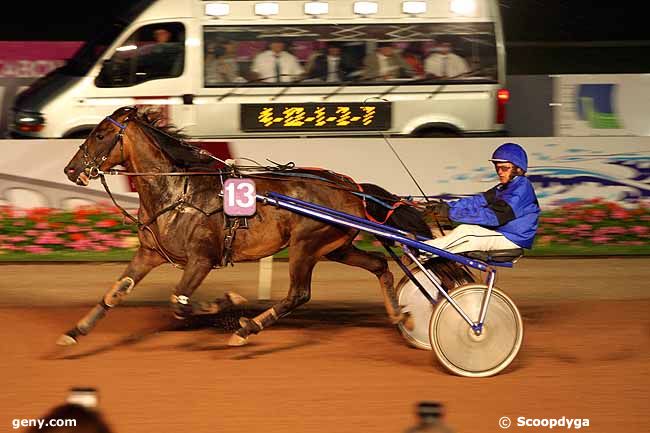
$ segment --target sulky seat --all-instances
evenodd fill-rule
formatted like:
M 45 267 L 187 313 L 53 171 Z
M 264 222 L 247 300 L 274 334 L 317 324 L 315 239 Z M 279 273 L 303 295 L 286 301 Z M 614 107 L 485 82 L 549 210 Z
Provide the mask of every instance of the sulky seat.
M 484 251 L 469 251 L 461 254 L 467 257 L 473 259 L 491 263 L 514 263 L 524 255 L 524 250 L 520 248 L 515 249 L 500 250 Z

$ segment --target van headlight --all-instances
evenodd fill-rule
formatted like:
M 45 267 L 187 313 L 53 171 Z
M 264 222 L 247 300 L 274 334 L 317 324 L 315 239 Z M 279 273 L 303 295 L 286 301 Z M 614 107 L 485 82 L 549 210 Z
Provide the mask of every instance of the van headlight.
M 13 125 L 15 130 L 22 132 L 40 132 L 44 128 L 45 124 L 45 119 L 41 113 L 18 110 L 13 113 Z

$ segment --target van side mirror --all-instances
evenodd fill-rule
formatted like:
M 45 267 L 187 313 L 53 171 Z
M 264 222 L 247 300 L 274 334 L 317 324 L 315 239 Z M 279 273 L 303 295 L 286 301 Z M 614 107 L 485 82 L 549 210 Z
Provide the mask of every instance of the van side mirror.
M 95 80 L 96 87 L 112 87 L 111 79 L 111 75 L 112 63 L 111 59 L 105 59 L 102 63 L 102 67 L 98 75 Z
M 111 58 L 103 61 L 102 68 L 95 81 L 95 85 L 98 87 L 123 87 L 132 85 L 131 67 L 132 61 L 129 59 Z

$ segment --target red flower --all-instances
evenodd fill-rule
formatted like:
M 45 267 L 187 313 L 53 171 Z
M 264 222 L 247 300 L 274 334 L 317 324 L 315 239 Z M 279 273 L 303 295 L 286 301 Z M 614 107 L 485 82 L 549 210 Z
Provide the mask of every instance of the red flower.
M 110 228 L 115 226 L 118 225 L 118 222 L 112 219 L 105 219 L 98 222 L 97 222 L 95 226 L 99 228 Z
M 71 233 L 69 236 L 71 240 L 76 241 L 78 241 L 86 239 L 86 236 L 82 233 Z

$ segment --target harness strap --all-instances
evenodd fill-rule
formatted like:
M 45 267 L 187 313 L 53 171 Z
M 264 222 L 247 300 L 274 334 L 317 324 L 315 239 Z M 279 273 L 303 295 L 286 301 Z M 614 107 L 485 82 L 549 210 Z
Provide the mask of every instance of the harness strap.
M 231 266 L 235 266 L 232 260 L 232 246 L 234 242 L 237 231 L 241 225 L 241 221 L 238 217 L 233 219 L 226 216 L 226 228 L 225 230 L 222 266 L 227 266 L 229 263 Z
M 360 184 L 356 184 L 360 192 L 353 192 L 353 194 L 357 195 L 362 197 L 364 206 L 364 211 L 366 215 L 366 218 L 373 222 L 381 224 L 385 224 L 399 206 L 408 205 L 402 200 L 395 201 L 392 206 L 380 200 L 375 196 L 363 193 L 363 188 Z M 376 219 L 368 212 L 366 204 L 366 198 L 369 198 L 379 204 L 388 209 L 389 209 L 383 221 L 380 221 Z
M 158 211 L 148 222 L 144 223 L 140 221 L 139 217 L 134 217 L 118 203 L 112 194 L 107 184 L 104 174 L 100 172 L 99 176 L 103 186 L 113 203 L 123 215 L 134 223 L 138 228 L 138 230 L 147 230 L 152 236 L 156 244 L 157 249 L 164 258 L 176 268 L 183 269 L 183 267 L 175 262 L 170 256 L 161 244 L 153 230 L 149 226 L 156 221 L 159 216 L 180 206 L 190 207 L 198 211 L 208 217 L 223 211 L 223 206 L 217 208 L 211 211 L 207 212 L 190 203 L 185 200 L 185 196 L 187 189 L 187 178 L 184 187 L 184 194 L 180 199 L 168 206 Z
M 122 130 L 123 130 L 126 128 L 126 124 L 123 124 L 115 120 L 109 116 L 108 116 L 105 118 Z M 127 118 L 128 120 L 128 117 Z
M 352 192 L 352 194 L 356 195 L 363 198 L 365 201 L 365 199 L 369 199 L 386 208 L 390 210 L 396 208 L 392 206 L 372 195 L 358 192 Z

